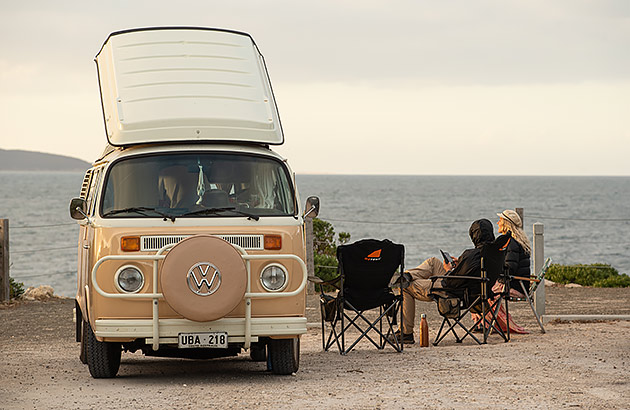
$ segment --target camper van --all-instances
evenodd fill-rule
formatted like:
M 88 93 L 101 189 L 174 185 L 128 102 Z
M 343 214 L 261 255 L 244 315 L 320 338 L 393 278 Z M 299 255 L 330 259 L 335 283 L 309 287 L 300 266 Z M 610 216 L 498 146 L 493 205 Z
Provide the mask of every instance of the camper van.
M 292 374 L 299 369 L 300 336 L 306 332 L 306 270 L 305 221 L 319 213 L 319 198 L 311 197 L 301 205 L 294 175 L 286 160 L 270 148 L 285 141 L 265 63 L 253 39 L 247 33 L 207 28 L 171 27 L 126 30 L 110 34 L 95 58 L 96 62 L 107 144 L 103 153 L 85 174 L 79 197 L 71 199 L 70 214 L 80 224 L 76 305 L 76 341 L 81 343 L 80 358 L 94 378 L 111 378 L 119 371 L 122 353 L 141 351 L 144 355 L 201 359 L 234 356 L 244 352 L 276 374 Z

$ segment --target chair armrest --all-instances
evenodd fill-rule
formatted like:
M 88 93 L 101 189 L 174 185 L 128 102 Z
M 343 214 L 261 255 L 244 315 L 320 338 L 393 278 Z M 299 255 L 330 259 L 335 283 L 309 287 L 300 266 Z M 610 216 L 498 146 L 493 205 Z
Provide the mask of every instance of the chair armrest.
M 509 277 L 515 279 L 520 280 L 534 282 L 539 283 L 540 281 L 541 280 L 531 277 L 525 277 L 515 276 L 511 276 Z
M 429 278 L 433 282 L 438 279 L 443 279 L 447 278 L 452 279 L 463 279 L 470 280 L 485 281 L 489 281 L 489 279 L 487 278 L 476 277 L 466 276 L 451 276 L 445 275 L 447 276 L 433 276 Z
M 307 279 L 311 282 L 320 285 L 320 286 L 327 285 L 331 286 L 337 289 L 339 289 L 339 285 L 335 285 L 341 280 L 341 276 L 337 276 L 337 277 L 330 280 L 326 281 L 316 276 L 308 276 Z
M 411 275 L 407 272 L 403 272 L 395 281 L 391 282 L 390 283 L 389 288 L 392 289 L 403 289 L 408 288 L 412 281 L 412 279 Z

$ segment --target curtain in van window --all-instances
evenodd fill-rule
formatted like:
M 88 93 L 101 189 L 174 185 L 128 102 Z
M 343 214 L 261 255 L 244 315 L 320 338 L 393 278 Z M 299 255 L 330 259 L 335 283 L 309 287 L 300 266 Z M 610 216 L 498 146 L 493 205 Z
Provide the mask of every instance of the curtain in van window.
M 275 164 L 259 162 L 255 164 L 254 181 L 254 191 L 258 198 L 259 203 L 254 207 L 261 208 L 270 209 L 274 208 L 275 201 L 274 198 L 274 189 L 276 185 L 276 176 L 274 172 Z
M 273 162 L 259 162 L 255 164 L 254 177 L 254 192 L 258 199 L 258 204 L 254 207 L 268 209 L 277 209 L 290 214 L 294 212 L 294 205 L 291 199 L 292 195 L 288 188 L 290 186 L 283 169 Z
M 289 187 L 291 186 L 285 172 L 280 168 L 276 168 L 276 172 L 278 176 L 280 183 L 276 185 L 278 190 L 277 195 L 280 200 L 283 209 L 287 211 L 290 214 L 294 213 L 294 209 L 293 194 Z

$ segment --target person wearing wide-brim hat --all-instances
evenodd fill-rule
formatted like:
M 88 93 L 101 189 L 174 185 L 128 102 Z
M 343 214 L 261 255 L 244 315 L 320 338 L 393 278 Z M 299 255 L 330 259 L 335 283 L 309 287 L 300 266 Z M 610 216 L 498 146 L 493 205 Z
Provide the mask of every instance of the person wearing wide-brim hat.
M 530 277 L 530 261 L 531 247 L 528 239 L 523 230 L 523 223 L 518 213 L 513 210 L 505 210 L 496 216 L 499 216 L 498 227 L 499 234 L 505 234 L 511 231 L 511 236 L 505 247 L 506 252 L 504 268 L 510 276 Z M 528 333 L 525 329 L 514 322 L 510 314 L 509 316 L 501 304 L 496 313 L 498 323 L 505 332 L 509 326 L 510 332 L 522 334 Z M 522 293 L 523 290 L 519 280 L 513 279 L 510 283 L 510 296 L 525 297 Z M 499 293 L 503 290 L 504 284 L 499 281 L 493 285 L 493 293 Z M 475 322 L 480 319 L 480 315 L 473 313 L 472 317 Z M 477 327 L 474 331 L 481 331 L 481 327 Z
M 499 234 L 504 234 L 510 231 L 512 236 L 506 247 L 505 266 L 508 274 L 512 276 L 530 277 L 531 251 L 531 245 L 523 229 L 523 223 L 519 215 L 516 211 L 508 209 L 496 214 L 499 216 L 498 227 Z M 523 292 L 518 280 L 513 280 L 510 284 L 511 288 L 519 292 Z

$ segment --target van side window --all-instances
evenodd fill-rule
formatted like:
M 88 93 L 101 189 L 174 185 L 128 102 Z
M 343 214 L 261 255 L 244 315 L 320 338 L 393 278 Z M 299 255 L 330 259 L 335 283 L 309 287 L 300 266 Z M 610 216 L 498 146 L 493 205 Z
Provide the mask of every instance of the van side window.
M 89 188 L 90 188 L 91 178 L 93 169 L 90 169 L 86 171 L 81 188 L 80 195 L 81 198 L 87 200 Z
M 92 174 L 91 178 L 90 185 L 87 195 L 87 207 L 89 215 L 94 215 L 95 200 L 97 195 L 97 191 L 100 179 L 101 169 L 97 168 L 92 170 Z

